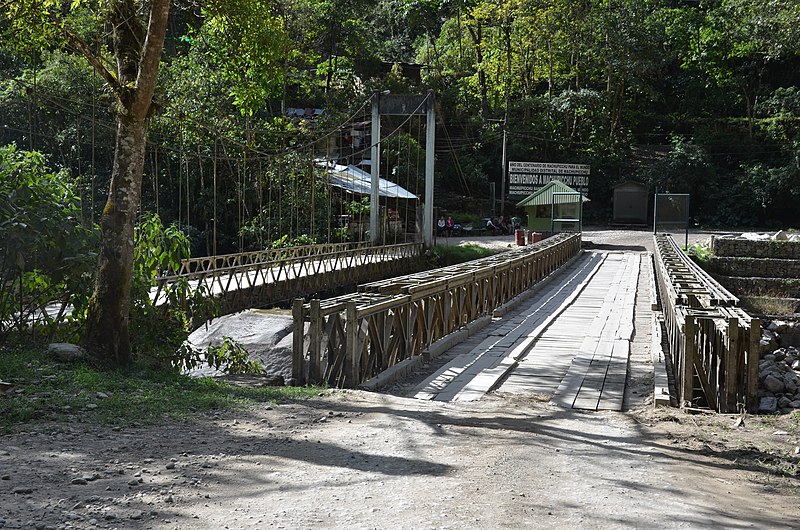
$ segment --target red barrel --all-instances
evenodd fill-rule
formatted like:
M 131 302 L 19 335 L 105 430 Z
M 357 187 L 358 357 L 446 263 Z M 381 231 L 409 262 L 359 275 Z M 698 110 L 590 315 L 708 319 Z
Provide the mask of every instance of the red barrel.
M 519 246 L 523 246 L 526 244 L 525 239 L 524 230 L 520 229 L 516 229 L 515 232 L 516 244 Z
M 529 241 L 530 243 L 534 243 L 538 242 L 542 240 L 542 233 L 536 232 L 530 232 L 529 235 Z

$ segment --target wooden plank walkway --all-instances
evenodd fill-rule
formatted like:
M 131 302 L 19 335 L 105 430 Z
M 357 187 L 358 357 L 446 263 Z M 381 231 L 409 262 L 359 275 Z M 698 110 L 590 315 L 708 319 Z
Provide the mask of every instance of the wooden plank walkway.
M 555 278 L 518 311 L 492 324 L 480 342 L 463 343 L 454 359 L 418 386 L 414 393 L 416 398 L 449 401 L 466 401 L 479 399 L 490 390 L 497 389 L 501 392 L 551 394 L 553 403 L 564 406 L 593 410 L 604 409 L 621 410 L 630 344 L 633 334 L 633 322 L 640 258 L 639 254 L 587 253 Z

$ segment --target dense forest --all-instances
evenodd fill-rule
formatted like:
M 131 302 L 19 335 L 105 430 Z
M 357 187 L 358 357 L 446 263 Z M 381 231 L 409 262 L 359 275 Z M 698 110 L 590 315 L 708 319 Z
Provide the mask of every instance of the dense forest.
M 190 245 L 193 256 L 304 242 L 343 241 L 356 237 L 341 220 L 362 217 L 369 202 L 328 185 L 326 164 L 356 165 L 369 157 L 370 98 L 375 94 L 436 94 L 436 207 L 465 219 L 494 213 L 503 188 L 502 148 L 506 140 L 507 160 L 581 163 L 592 166 L 586 222 L 609 223 L 613 186 L 630 180 L 673 193 L 691 193 L 693 222 L 703 226 L 796 227 L 800 181 L 800 3 L 787 0 L 174 0 L 0 0 L 0 229 L 5 248 L 0 278 L 4 285 L 25 271 L 49 269 L 58 287 L 74 292 L 97 260 L 98 225 L 102 230 L 94 312 L 108 300 L 118 304 L 111 313 L 127 315 L 125 298 L 97 287 L 130 283 L 131 275 L 149 277 L 168 260 L 166 253 L 152 253 L 132 271 L 134 218 L 143 219 L 136 236 L 178 249 Z M 423 196 L 424 122 L 414 116 L 387 118 L 381 133 L 381 174 L 417 196 Z M 384 205 L 400 226 L 413 227 L 418 204 L 398 201 Z M 118 318 L 89 320 L 91 328 L 114 327 Z M 127 343 L 126 328 L 117 337 L 96 339 L 101 342 Z M 13 300 L 0 298 L 0 313 L 8 315 Z M 65 256 L 72 270 L 58 278 Z M 515 201 L 507 200 L 502 209 L 513 213 Z
M 797 226 L 794 204 L 800 197 L 800 137 L 800 6 L 792 0 L 646 1 L 544 1 L 342 0 L 316 1 L 216 0 L 173 2 L 148 134 L 141 210 L 158 212 L 166 222 L 178 221 L 192 238 L 194 254 L 261 246 L 286 234 L 331 238 L 328 218 L 351 210 L 337 198 L 331 200 L 309 175 L 332 132 L 369 119 L 368 99 L 374 90 L 418 94 L 433 89 L 438 101 L 436 206 L 486 215 L 491 209 L 491 189 L 500 195 L 502 130 L 506 123 L 509 160 L 588 163 L 592 166 L 590 221 L 608 222 L 612 185 L 632 179 L 663 190 L 692 193 L 694 221 L 704 225 Z M 84 220 L 94 220 L 105 202 L 112 166 L 116 130 L 108 87 L 74 44 L 47 29 L 56 16 L 110 64 L 111 30 L 103 11 L 115 2 L 51 2 L 50 13 L 3 20 L 0 54 L 0 144 L 43 153 L 54 170 L 64 168 L 81 199 Z M 411 121 L 395 143 L 387 142 L 384 151 L 395 150 L 396 163 L 383 164 L 385 173 L 414 192 L 419 171 L 414 155 L 425 144 Z

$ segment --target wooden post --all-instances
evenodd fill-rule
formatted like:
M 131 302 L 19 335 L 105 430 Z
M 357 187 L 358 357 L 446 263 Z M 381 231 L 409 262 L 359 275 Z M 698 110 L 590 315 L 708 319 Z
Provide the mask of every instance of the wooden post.
M 748 410 L 752 413 L 757 413 L 759 408 L 758 395 L 758 389 L 759 377 L 758 368 L 760 357 L 761 324 L 759 319 L 753 318 L 750 323 L 749 338 L 749 345 L 747 353 L 747 402 Z
M 728 316 L 728 321 L 727 332 L 728 338 L 725 358 L 724 363 L 725 370 L 724 381 L 725 388 L 723 389 L 724 403 L 720 403 L 720 412 L 736 412 L 736 398 L 739 393 L 745 394 L 744 378 L 740 377 L 739 370 L 740 362 L 739 327 L 739 319 L 733 316 Z M 743 349 L 740 354 L 746 354 Z
M 292 312 L 293 316 L 293 364 L 292 375 L 295 385 L 303 385 L 307 383 L 306 378 L 304 343 L 304 311 L 302 298 L 294 299 Z
M 308 377 L 310 383 L 318 383 L 322 381 L 323 368 L 321 365 L 323 356 L 322 339 L 322 320 L 319 299 L 312 299 L 310 303 L 309 318 L 310 316 L 309 337 L 310 342 L 309 347 L 310 366 L 309 364 Z
M 679 396 L 681 401 L 681 407 L 692 406 L 693 390 L 694 360 L 696 345 L 696 335 L 697 324 L 693 316 L 686 315 L 685 321 L 683 329 L 684 335 L 683 360 L 681 378 L 681 395 Z
M 357 316 L 357 307 L 355 302 L 351 301 L 346 303 L 346 320 L 345 325 L 347 342 L 346 347 L 343 373 L 344 377 L 344 381 L 339 383 L 351 387 L 355 387 L 360 383 L 359 378 L 359 363 L 360 359 L 358 339 L 359 339 L 359 328 Z

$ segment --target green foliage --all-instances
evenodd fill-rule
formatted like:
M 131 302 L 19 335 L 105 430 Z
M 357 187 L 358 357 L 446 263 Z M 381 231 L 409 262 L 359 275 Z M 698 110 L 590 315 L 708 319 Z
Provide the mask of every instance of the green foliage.
M 157 214 L 145 213 L 140 216 L 134 235 L 134 275 L 132 288 L 131 331 L 133 352 L 144 358 L 176 366 L 180 363 L 175 354 L 191 332 L 195 322 L 202 322 L 214 316 L 217 310 L 213 296 L 204 288 L 192 287 L 187 280 L 164 282 L 158 279 L 161 275 L 179 270 L 182 259 L 189 257 L 189 238 L 174 225 L 165 227 Z M 154 292 L 159 292 L 158 298 L 154 298 Z
M 176 220 L 192 237 L 193 251 L 207 253 L 264 248 L 286 235 L 290 239 L 305 234 L 319 241 L 348 239 L 351 235 L 336 227 L 339 214 L 365 215 L 367 211 L 349 211 L 345 200 L 330 191 L 311 161 L 337 143 L 337 128 L 376 89 L 406 94 L 435 90 L 438 108 L 437 144 L 449 150 L 437 153 L 437 207 L 466 202 L 477 211 L 490 212 L 489 187 L 500 190 L 502 127 L 508 100 L 507 151 L 509 160 L 582 162 L 592 164 L 590 206 L 604 212 L 611 207 L 611 183 L 631 178 L 692 194 L 692 216 L 715 224 L 798 224 L 790 206 L 797 196 L 798 111 L 800 6 L 792 0 L 724 0 L 702 3 L 622 0 L 609 2 L 479 0 L 468 2 L 385 0 L 304 0 L 280 5 L 262 0 L 212 0 L 189 12 L 173 9 L 171 36 L 159 76 L 161 86 L 152 118 L 143 190 L 143 211 L 158 211 L 168 223 Z M 92 219 L 90 208 L 100 203 L 112 168 L 114 141 L 110 93 L 81 57 L 63 46 L 65 26 L 110 59 L 104 36 L 105 4 L 94 1 L 12 1 L 0 15 L 0 123 L 0 143 L 15 142 L 47 153 L 55 166 L 67 168 L 84 200 L 82 217 Z M 408 123 L 382 147 L 386 175 L 412 191 L 421 190 L 420 141 Z M 324 116 L 315 120 L 286 117 L 285 108 L 324 108 Z M 405 61 L 424 64 L 421 83 L 408 77 Z M 665 157 L 635 155 L 639 150 L 669 154 Z M 356 112 L 355 123 L 367 120 L 365 112 Z M 212 192 L 212 172 L 218 185 Z
M 641 174 L 652 188 L 658 187 L 662 193 L 690 193 L 692 198 L 703 197 L 706 192 L 712 189 L 715 183 L 716 177 L 713 165 L 703 147 L 691 141 L 675 135 L 671 140 L 671 148 L 668 154 L 648 167 L 641 169 Z
M 109 426 L 142 426 L 190 419 L 196 414 L 214 410 L 241 409 L 254 403 L 273 402 L 307 398 L 319 394 L 320 388 L 264 387 L 254 388 L 236 387 L 209 378 L 195 379 L 181 375 L 171 368 L 158 368 L 146 363 L 138 363 L 129 369 L 113 372 L 99 371 L 85 365 L 61 365 L 46 359 L 43 352 L 45 345 L 27 343 L 26 345 L 0 348 L 0 372 L 4 380 L 12 383 L 23 392 L 0 398 L 0 432 L 8 433 L 45 427 L 52 430 L 52 422 L 68 425 L 78 422 Z
M 36 321 L 48 336 L 56 332 L 61 323 L 74 320 L 84 308 L 90 293 L 91 272 L 96 261 L 97 232 L 82 225 L 80 221 L 80 205 L 73 183 L 69 182 L 64 172 L 53 172 L 47 168 L 44 156 L 39 153 L 18 150 L 14 145 L 0 147 L 0 224 L 0 328 L 0 343 L 15 325 L 21 329 Z M 72 310 L 66 311 L 69 304 Z
M 327 239 L 332 211 L 336 211 L 330 189 L 325 183 L 325 179 L 320 175 L 321 169 L 296 151 L 285 156 L 279 157 L 262 165 L 260 178 L 265 200 L 258 211 L 239 231 L 250 249 L 262 249 L 281 239 L 306 238 L 314 241 Z
M 211 67 L 219 71 L 223 78 L 230 81 L 232 102 L 243 115 L 252 116 L 269 98 L 274 96 L 283 84 L 283 71 L 281 67 L 286 56 L 291 50 L 291 44 L 285 32 L 282 17 L 276 12 L 273 2 L 266 0 L 225 0 L 204 3 L 205 22 L 198 33 L 190 36 L 192 42 L 203 43 L 205 55 Z
M 800 180 L 800 170 L 795 159 L 784 165 L 772 167 L 760 163 L 751 165 L 745 165 L 745 175 L 743 181 L 748 187 L 750 194 L 751 207 L 760 208 L 761 222 L 772 225 L 775 219 L 785 218 L 797 210 L 797 202 L 800 198 L 800 188 L 798 184 Z
M 307 235 L 302 235 L 291 238 L 287 235 L 285 235 L 272 242 L 271 247 L 272 249 L 287 248 L 299 246 L 312 245 L 317 244 L 317 241 L 313 238 Z
M 443 267 L 457 264 L 492 255 L 497 253 L 497 251 L 476 245 L 466 244 L 468 245 L 435 245 L 428 256 L 428 260 L 431 268 Z
M 354 200 L 345 204 L 345 211 L 349 214 L 358 216 L 362 216 L 369 215 L 370 211 L 370 197 L 364 197 L 359 201 Z
M 708 242 L 698 242 L 691 245 L 686 249 L 686 253 L 696 261 L 699 265 L 705 266 L 708 264 L 711 258 L 711 249 Z
M 185 342 L 178 351 L 177 366 L 183 371 L 191 370 L 205 365 L 228 374 L 261 374 L 265 370 L 258 362 L 250 359 L 250 354 L 243 345 L 230 337 L 224 336 L 220 345 L 210 345 L 205 352 L 197 349 Z

